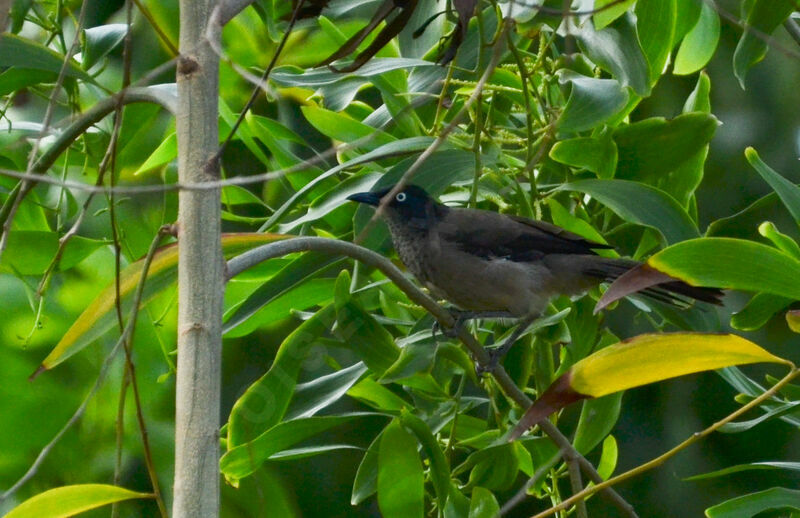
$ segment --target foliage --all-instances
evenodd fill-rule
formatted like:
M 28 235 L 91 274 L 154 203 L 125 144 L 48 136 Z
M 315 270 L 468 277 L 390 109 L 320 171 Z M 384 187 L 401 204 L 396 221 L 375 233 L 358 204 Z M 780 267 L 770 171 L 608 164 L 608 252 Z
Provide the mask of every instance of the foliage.
M 724 25 L 730 14 L 714 3 L 672 0 L 576 1 L 566 18 L 560 1 L 538 6 L 504 0 L 307 2 L 294 20 L 292 3 L 260 0 L 234 18 L 222 32 L 220 132 L 226 258 L 290 236 L 321 236 L 353 241 L 391 257 L 389 235 L 370 210 L 345 201 L 349 195 L 409 179 L 446 202 L 546 220 L 645 262 L 650 269 L 693 284 L 735 290 L 725 309 L 693 308 L 685 311 L 635 296 L 596 315 L 592 310 L 602 291 L 552 301 L 546 316 L 522 336 L 503 363 L 511 381 L 530 397 L 564 392 L 558 380 L 570 380 L 569 390 L 539 418 L 585 396 L 594 396 L 551 417 L 580 453 L 595 462 L 601 479 L 611 479 L 620 457 L 628 466 L 656 452 L 632 452 L 637 424 L 618 391 L 692 372 L 720 368 L 722 396 L 704 393 L 703 422 L 719 421 L 736 404 L 758 406 L 760 414 L 709 431 L 757 433 L 769 458 L 693 459 L 691 467 L 715 472 L 686 479 L 692 512 L 707 507 L 707 516 L 749 516 L 769 509 L 800 508 L 795 478 L 771 478 L 768 485 L 705 494 L 702 483 L 725 474 L 764 471 L 791 476 L 798 466 L 780 459 L 784 437 L 800 423 L 800 387 L 767 375 L 764 387 L 733 365 L 796 358 L 774 335 L 798 330 L 793 306 L 800 297 L 800 190 L 768 152 L 736 143 L 739 169 L 763 184 L 721 187 L 713 155 L 731 111 L 712 111 L 712 99 L 779 73 L 758 63 L 778 50 L 797 61 L 797 45 L 782 40 L 782 23 L 797 34 L 796 2 L 741 1 L 742 30 Z M 9 431 L 0 432 L 0 482 L 10 488 L 75 410 L 81 422 L 44 451 L 51 457 L 31 470 L 35 480 L 2 495 L 0 510 L 31 517 L 56 502 L 61 513 L 72 513 L 111 503 L 126 516 L 153 514 L 170 495 L 176 244 L 161 247 L 149 270 L 128 368 L 114 368 L 111 380 L 78 405 L 125 322 L 148 248 L 163 224 L 175 223 L 178 202 L 173 75 L 157 69 L 176 55 L 176 2 L 107 3 L 17 1 L 11 9 L 9 32 L 0 35 L 0 91 L 5 129 L 0 135 L 0 298 L 3 302 L 1 413 Z M 582 482 L 542 426 L 511 442 L 506 439 L 525 411 L 499 378 L 479 377 L 461 343 L 430 333 L 434 319 L 380 270 L 343 258 L 308 252 L 262 262 L 228 280 L 225 296 L 225 412 L 222 434 L 223 516 L 258 516 L 267 501 L 278 517 L 307 515 L 462 516 L 528 515 L 564 503 Z M 506 322 L 482 321 L 470 329 L 483 345 L 499 344 L 510 330 Z M 252 68 L 263 70 L 278 51 L 278 60 L 251 109 Z M 751 188 L 770 193 L 738 213 L 726 200 Z M 691 411 L 684 401 L 664 407 L 668 420 L 678 422 Z M 588 501 L 589 516 L 615 512 L 597 497 Z M 47 370 L 29 386 L 24 379 L 39 366 Z M 647 498 L 632 491 L 622 496 L 638 505 Z M 695 432 L 700 422 L 681 425 L 680 434 Z M 731 59 L 724 47 L 727 36 L 736 48 Z

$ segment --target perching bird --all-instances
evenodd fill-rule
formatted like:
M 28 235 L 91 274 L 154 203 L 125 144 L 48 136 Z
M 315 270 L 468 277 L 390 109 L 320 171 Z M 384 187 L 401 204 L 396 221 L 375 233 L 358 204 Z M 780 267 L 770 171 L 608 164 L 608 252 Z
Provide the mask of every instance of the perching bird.
M 387 201 L 383 214 L 399 257 L 416 278 L 436 296 L 445 299 L 464 311 L 457 318 L 457 326 L 465 319 L 511 317 L 520 319 L 520 324 L 502 346 L 494 351 L 490 365 L 483 367 L 490 370 L 531 323 L 542 314 L 550 299 L 559 295 L 577 295 L 602 282 L 612 281 L 641 263 L 634 260 L 602 257 L 593 250 L 613 248 L 608 245 L 596 243 L 549 223 L 483 210 L 448 207 L 431 198 L 423 188 L 409 184 Z M 690 286 L 680 281 L 672 281 L 641 291 L 646 295 L 662 301 L 680 304 L 690 298 L 719 305 L 722 292 L 715 289 Z M 348 196 L 349 200 L 376 206 L 393 188 L 364 192 Z

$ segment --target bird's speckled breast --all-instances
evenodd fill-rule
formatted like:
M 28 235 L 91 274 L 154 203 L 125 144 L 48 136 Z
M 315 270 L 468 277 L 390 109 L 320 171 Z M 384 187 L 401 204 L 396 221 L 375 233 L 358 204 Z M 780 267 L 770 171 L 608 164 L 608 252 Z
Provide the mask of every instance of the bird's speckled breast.
M 427 262 L 427 248 L 426 243 L 428 239 L 428 234 L 426 230 L 414 229 L 402 225 L 391 217 L 387 217 L 386 222 L 391 234 L 394 247 L 399 257 L 408 269 L 419 281 L 424 283 L 430 280 L 430 273 L 425 266 Z

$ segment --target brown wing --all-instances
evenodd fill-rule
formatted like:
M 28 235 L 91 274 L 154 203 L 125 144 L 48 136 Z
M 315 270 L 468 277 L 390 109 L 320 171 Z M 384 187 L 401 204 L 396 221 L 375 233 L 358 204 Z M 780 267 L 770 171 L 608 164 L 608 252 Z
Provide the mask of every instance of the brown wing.
M 501 257 L 520 262 L 538 260 L 546 254 L 565 254 L 596 255 L 593 249 L 613 248 L 608 245 L 593 242 L 552 224 L 516 216 L 509 216 L 489 211 L 469 209 L 449 209 L 436 228 L 443 239 L 457 244 L 463 251 L 482 257 Z

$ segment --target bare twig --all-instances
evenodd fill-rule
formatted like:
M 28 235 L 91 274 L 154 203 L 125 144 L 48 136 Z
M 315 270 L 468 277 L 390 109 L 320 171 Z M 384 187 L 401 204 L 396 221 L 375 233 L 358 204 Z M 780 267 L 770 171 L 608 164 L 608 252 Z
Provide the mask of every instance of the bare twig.
M 793 379 L 800 374 L 800 370 L 793 365 L 790 372 L 783 378 L 769 389 L 742 407 L 702 431 L 695 433 L 678 445 L 661 455 L 635 468 L 585 489 L 551 508 L 534 516 L 534 518 L 544 518 L 573 505 L 598 491 L 605 489 L 659 466 L 672 457 L 689 446 L 717 430 L 725 424 L 730 422 L 769 399 L 777 393 Z

